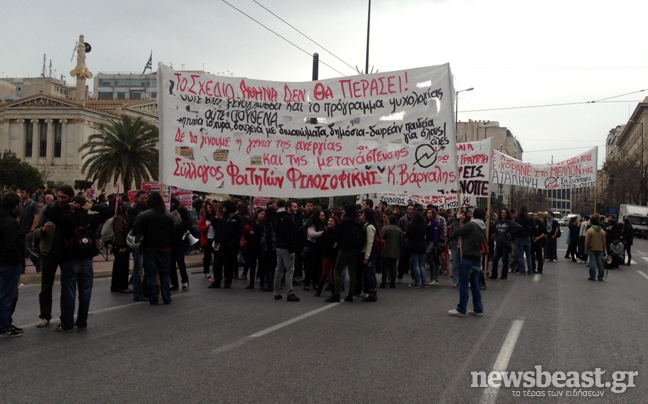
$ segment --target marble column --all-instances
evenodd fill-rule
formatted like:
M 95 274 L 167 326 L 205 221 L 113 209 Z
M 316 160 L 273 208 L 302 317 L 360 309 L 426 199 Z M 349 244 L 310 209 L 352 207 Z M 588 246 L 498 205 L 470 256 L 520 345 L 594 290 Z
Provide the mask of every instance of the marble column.
M 26 127 L 24 119 L 16 119 L 16 123 L 21 126 L 19 127 L 18 144 L 15 151 L 18 157 L 24 160 L 25 156 L 25 147 Z M 8 141 L 10 145 L 11 141 L 10 138 Z M 6 149 L 11 149 L 10 146 Z M 7 134 L 10 135 L 10 133 Z
M 47 124 L 46 157 L 46 162 L 47 166 L 52 165 L 54 150 L 54 134 L 53 119 L 46 119 L 45 122 Z
M 31 123 L 33 124 L 32 143 L 32 162 L 37 164 L 39 154 L 39 150 L 40 130 L 40 124 L 38 119 L 31 119 Z
M 70 126 L 66 124 L 68 124 L 68 119 L 61 119 L 60 122 L 62 124 L 61 133 L 61 150 L 60 157 L 63 161 L 65 163 L 68 161 L 64 158 L 66 157 L 66 153 L 67 147 L 66 149 L 67 140 L 69 140 L 68 131 L 70 128 Z

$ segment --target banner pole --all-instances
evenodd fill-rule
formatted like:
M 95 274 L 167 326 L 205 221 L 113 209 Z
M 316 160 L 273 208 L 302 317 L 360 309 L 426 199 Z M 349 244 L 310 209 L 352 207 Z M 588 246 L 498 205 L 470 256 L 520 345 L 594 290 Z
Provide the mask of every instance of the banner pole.
M 486 231 L 487 240 L 486 240 L 488 248 L 490 248 L 489 237 L 490 226 L 491 206 L 491 196 L 489 195 L 487 200 Z M 484 283 L 488 277 L 488 261 L 489 253 L 487 253 L 485 258 L 484 265 Z

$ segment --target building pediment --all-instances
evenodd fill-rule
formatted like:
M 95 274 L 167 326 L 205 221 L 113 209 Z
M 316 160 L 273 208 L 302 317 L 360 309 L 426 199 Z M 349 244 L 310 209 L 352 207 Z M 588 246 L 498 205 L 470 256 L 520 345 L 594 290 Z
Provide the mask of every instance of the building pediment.
M 82 105 L 70 100 L 63 99 L 40 94 L 23 98 L 19 100 L 4 104 L 0 108 L 1 109 L 9 110 L 21 108 L 46 108 L 69 109 L 75 109 L 82 108 Z
M 150 99 L 152 100 L 147 100 L 135 103 L 128 106 L 127 109 L 138 112 L 141 112 L 153 115 L 157 117 L 158 115 L 158 103 L 156 99 Z

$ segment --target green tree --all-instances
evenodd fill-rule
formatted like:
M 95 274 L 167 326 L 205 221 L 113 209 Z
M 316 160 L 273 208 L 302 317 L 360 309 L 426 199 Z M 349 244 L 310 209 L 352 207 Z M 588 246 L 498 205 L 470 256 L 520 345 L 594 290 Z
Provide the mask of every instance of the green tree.
M 5 150 L 0 158 L 0 186 L 7 188 L 13 188 L 23 186 L 31 188 L 35 191 L 41 184 L 41 176 L 38 170 L 27 163 L 21 160 L 12 152 L 8 150 Z
M 100 127 L 99 132 L 90 136 L 87 142 L 79 148 L 79 152 L 85 151 L 82 157 L 85 161 L 82 167 L 82 172 L 87 174 L 87 178 L 96 182 L 97 189 L 101 189 L 107 184 L 112 184 L 120 180 L 124 191 L 130 191 L 132 183 L 138 189 L 142 182 L 150 179 L 158 181 L 159 171 L 159 152 L 156 146 L 159 136 L 158 127 L 144 122 L 140 117 L 133 121 L 128 115 L 122 115 L 121 120 L 111 121 L 110 126 Z

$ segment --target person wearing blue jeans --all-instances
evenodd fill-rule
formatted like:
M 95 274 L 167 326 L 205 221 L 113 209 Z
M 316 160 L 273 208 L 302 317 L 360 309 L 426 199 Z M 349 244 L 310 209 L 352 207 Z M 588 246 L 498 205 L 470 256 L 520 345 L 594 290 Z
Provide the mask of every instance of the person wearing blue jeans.
M 0 208 L 0 338 L 5 338 L 20 337 L 23 331 L 12 325 L 12 317 L 17 303 L 19 284 L 22 268 L 22 251 L 20 250 L 19 227 L 17 220 L 18 208 L 20 201 L 19 196 L 13 192 L 8 192 L 3 196 Z
M 132 277 L 133 285 L 133 296 L 135 301 L 145 301 L 146 299 L 144 293 L 145 288 L 142 280 L 143 264 L 144 258 L 141 246 L 132 250 L 133 256 L 133 273 Z
M 20 277 L 22 269 L 19 263 L 18 265 L 0 265 L 0 336 L 20 336 L 18 335 L 12 334 L 12 316 L 15 310 L 18 298 L 18 290 Z
M 61 231 L 61 244 L 66 246 L 61 253 L 60 265 L 61 269 L 61 324 L 53 330 L 60 332 L 71 332 L 76 324 L 78 329 L 83 330 L 87 329 L 87 321 L 93 283 L 93 257 L 98 254 L 95 240 L 86 233 L 91 226 L 103 222 L 114 213 L 109 207 L 94 204 L 81 196 L 74 196 L 69 204 L 59 204 L 48 207 L 44 214 L 46 218 L 54 223 Z M 75 302 L 78 287 L 79 304 L 76 323 L 74 322 Z M 88 210 L 93 210 L 99 214 L 88 215 Z
M 426 256 L 425 254 L 417 253 L 410 253 L 410 258 L 413 282 L 414 283 L 409 286 L 414 287 L 423 286 L 423 285 L 427 286 L 426 281 L 426 274 L 425 270 Z
M 143 257 L 142 247 L 140 247 L 133 249 L 133 273 L 132 277 L 133 285 L 133 293 L 134 301 L 146 301 L 145 291 L 149 289 L 142 283 Z M 149 199 L 149 195 L 147 191 L 139 190 L 136 195 L 136 204 L 130 208 L 128 216 L 131 228 L 138 216 L 142 213 L 149 209 L 148 201 Z
M 480 288 L 480 278 L 483 273 L 481 263 L 483 246 L 486 241 L 486 227 L 484 220 L 486 216 L 486 211 L 482 208 L 475 208 L 473 215 L 473 220 L 461 226 L 453 231 L 451 235 L 451 240 L 461 237 L 462 241 L 462 257 L 459 266 L 459 302 L 456 308 L 448 312 L 448 316 L 463 317 L 467 314 L 475 316 L 482 317 L 484 310 Z M 473 310 L 467 311 L 467 307 L 469 298 L 469 289 L 473 298 Z
M 155 278 L 159 274 L 163 302 L 166 304 L 171 303 L 170 286 L 170 274 L 172 266 L 172 247 L 176 239 L 175 223 L 172 216 L 166 210 L 164 200 L 159 193 L 155 192 L 148 195 L 148 203 L 149 209 L 139 214 L 135 220 L 132 231 L 133 236 L 142 236 L 141 248 L 143 253 L 143 258 L 145 271 L 144 292 L 149 294 L 149 304 L 154 305 L 158 304 L 158 286 Z
M 599 220 L 597 216 L 592 216 L 590 220 L 591 226 L 586 232 L 585 251 L 589 256 L 590 262 L 589 267 L 589 276 L 588 280 L 592 281 L 596 281 L 596 270 L 598 267 L 598 280 L 603 281 L 605 274 L 605 270 L 603 264 L 603 258 L 606 248 L 606 232 L 602 230 L 599 224 Z
M 144 261 L 146 270 L 145 275 L 146 282 L 149 292 L 149 305 L 157 305 L 159 292 L 161 291 L 163 303 L 168 304 L 172 302 L 170 287 L 170 273 L 173 265 L 172 258 L 172 252 L 170 248 L 166 250 L 148 249 L 144 249 Z M 159 274 L 160 284 L 159 289 L 156 281 Z
M 521 229 L 517 231 L 516 244 L 518 255 L 519 269 L 519 273 L 522 274 L 528 273 L 529 275 L 533 274 L 533 261 L 531 237 L 534 231 L 534 221 L 528 214 L 528 208 L 524 205 L 520 207 L 520 212 L 515 218 L 515 222 L 521 226 Z
M 463 258 L 459 266 L 459 286 L 458 286 L 460 298 L 459 304 L 457 306 L 456 311 L 463 314 L 467 313 L 467 306 L 469 299 L 469 289 L 473 299 L 473 313 L 483 313 L 484 309 L 481 295 L 479 279 L 482 272 L 481 260 L 476 260 Z
M 75 325 L 82 330 L 87 328 L 87 322 L 93 284 L 93 270 L 92 257 L 86 258 L 76 258 L 66 259 L 61 262 L 61 314 L 60 318 L 61 322 L 60 328 L 64 331 L 69 331 L 73 329 Z M 79 303 L 76 324 L 74 320 L 75 303 L 77 292 L 78 285 L 78 297 Z

